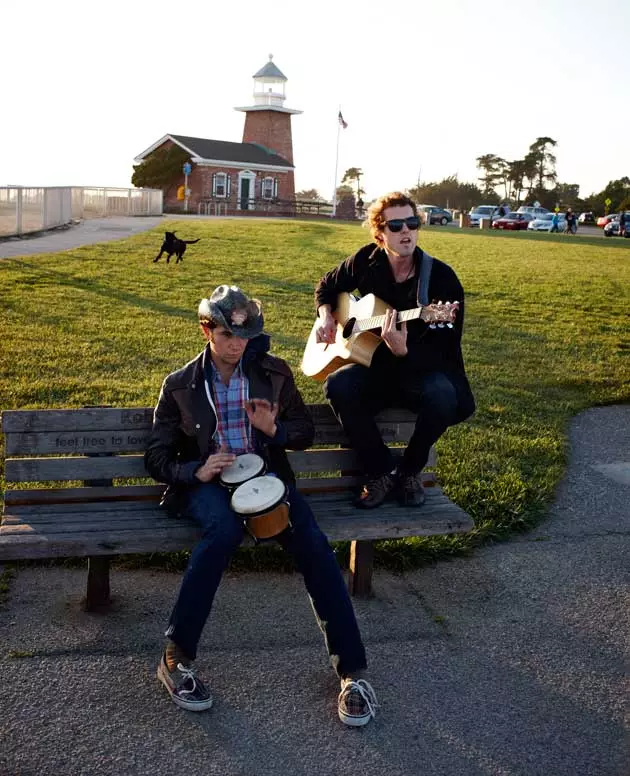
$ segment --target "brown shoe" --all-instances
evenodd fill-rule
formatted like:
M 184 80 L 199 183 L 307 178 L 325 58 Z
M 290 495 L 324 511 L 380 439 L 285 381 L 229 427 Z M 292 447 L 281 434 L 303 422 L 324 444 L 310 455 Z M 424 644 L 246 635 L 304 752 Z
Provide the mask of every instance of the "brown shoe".
M 401 505 L 407 507 L 419 507 L 423 505 L 426 497 L 423 485 L 421 472 L 413 474 L 401 474 L 397 491 L 397 497 Z
M 365 509 L 371 509 L 380 506 L 394 490 L 396 486 L 396 479 L 394 475 L 390 473 L 386 473 L 376 478 L 369 480 L 364 486 L 361 493 L 354 503 L 357 507 Z

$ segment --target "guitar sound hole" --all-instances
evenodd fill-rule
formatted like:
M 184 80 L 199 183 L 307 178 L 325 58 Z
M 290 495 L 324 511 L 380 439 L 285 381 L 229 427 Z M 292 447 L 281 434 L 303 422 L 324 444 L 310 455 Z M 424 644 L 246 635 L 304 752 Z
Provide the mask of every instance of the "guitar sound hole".
M 354 326 L 356 322 L 356 318 L 350 318 L 344 326 L 342 331 L 343 337 L 347 339 L 351 336 Z

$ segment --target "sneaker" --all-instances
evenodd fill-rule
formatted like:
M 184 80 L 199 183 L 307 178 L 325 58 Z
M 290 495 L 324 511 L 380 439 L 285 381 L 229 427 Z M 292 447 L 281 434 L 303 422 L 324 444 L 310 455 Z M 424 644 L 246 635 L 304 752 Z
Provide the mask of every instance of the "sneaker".
M 345 724 L 351 726 L 364 726 L 375 716 L 378 705 L 375 693 L 372 687 L 367 681 L 362 679 L 356 680 L 346 678 L 341 680 L 341 690 L 338 697 L 338 711 L 339 719 Z
M 365 509 L 371 509 L 381 505 L 393 491 L 396 485 L 396 477 L 391 473 L 386 473 L 376 478 L 371 479 L 365 484 L 360 495 L 355 501 L 355 506 Z
M 422 484 L 422 477 L 421 472 L 413 474 L 401 474 L 400 477 L 397 496 L 399 501 L 402 506 L 411 507 L 419 507 L 424 504 L 426 496 L 424 488 Z
M 165 686 L 175 704 L 190 711 L 203 711 L 209 709 L 213 703 L 212 697 L 203 683 L 195 674 L 192 666 L 185 666 L 179 662 L 174 672 L 169 671 L 163 654 L 157 670 L 157 677 Z

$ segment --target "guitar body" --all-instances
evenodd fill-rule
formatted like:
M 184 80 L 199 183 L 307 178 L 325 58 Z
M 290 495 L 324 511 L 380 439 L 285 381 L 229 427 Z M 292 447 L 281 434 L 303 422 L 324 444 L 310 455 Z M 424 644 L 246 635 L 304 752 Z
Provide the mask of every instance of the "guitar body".
M 315 322 L 306 345 L 301 366 L 302 373 L 323 383 L 329 374 L 348 363 L 356 363 L 366 366 L 370 366 L 374 352 L 382 341 L 379 336 L 369 331 L 360 332 L 344 338 L 343 329 L 350 319 L 364 319 L 385 314 L 388 305 L 371 293 L 357 300 L 349 293 L 341 293 L 338 297 L 336 310 L 332 313 L 337 323 L 337 331 L 335 343 L 328 344 L 316 342 L 317 321 Z

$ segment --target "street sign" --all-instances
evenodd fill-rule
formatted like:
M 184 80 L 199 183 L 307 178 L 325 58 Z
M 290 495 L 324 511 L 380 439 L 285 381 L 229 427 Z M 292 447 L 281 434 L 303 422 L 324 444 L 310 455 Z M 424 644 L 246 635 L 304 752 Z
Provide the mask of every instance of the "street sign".
M 605 201 L 605 205 L 608 206 L 610 206 L 612 204 L 612 200 L 609 198 L 608 197 Z
M 186 162 L 183 166 L 183 171 L 184 175 L 189 175 L 191 172 L 192 168 L 190 163 Z
M 540 202 L 538 201 L 536 201 L 532 204 L 534 204 L 534 207 L 540 207 Z

